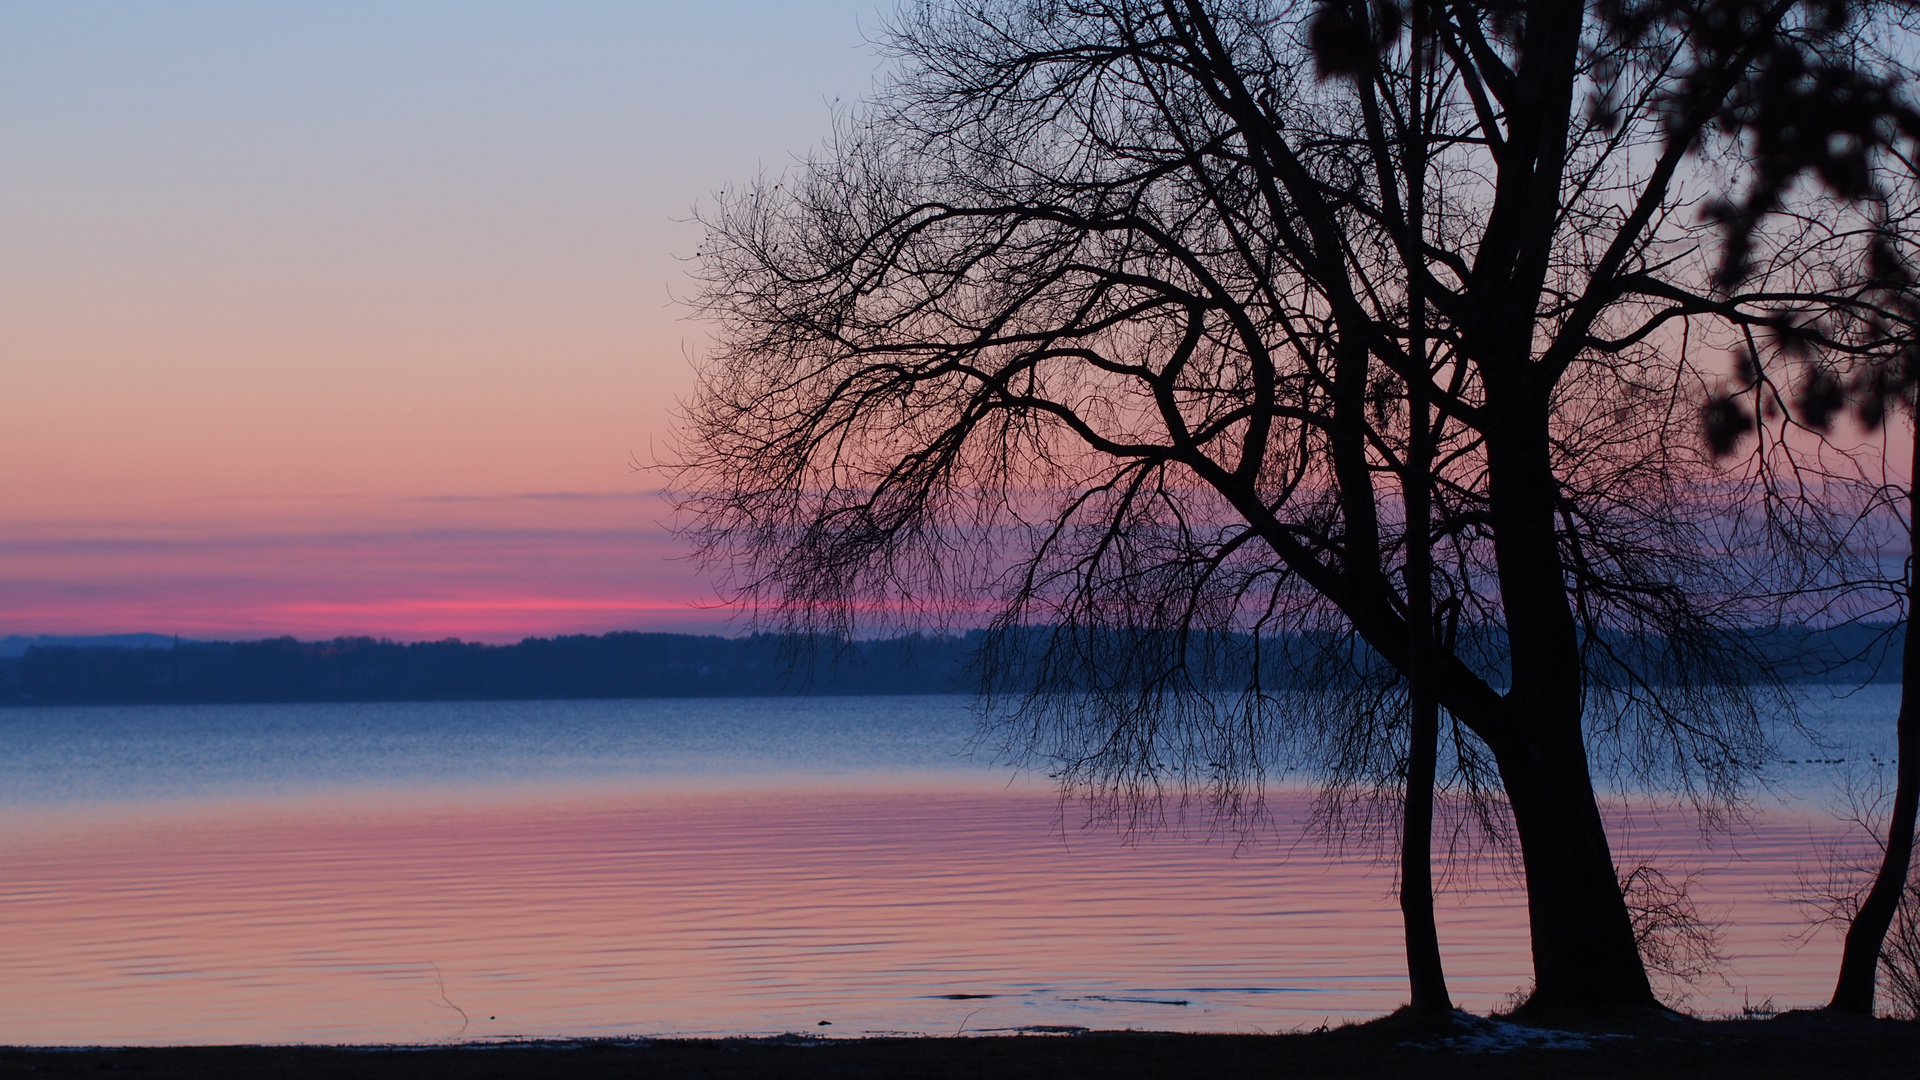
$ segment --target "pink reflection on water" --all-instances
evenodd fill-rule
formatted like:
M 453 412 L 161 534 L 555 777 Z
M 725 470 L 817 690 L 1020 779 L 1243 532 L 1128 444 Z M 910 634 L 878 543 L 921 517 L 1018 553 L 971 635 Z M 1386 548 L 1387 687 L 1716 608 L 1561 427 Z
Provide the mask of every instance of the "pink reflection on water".
M 526 797 L 478 802 L 250 803 L 138 813 L 123 805 L 42 818 L 0 833 L 8 873 L 0 908 L 0 1043 L 374 1042 L 546 1035 L 997 1030 L 1040 1024 L 1203 1030 L 1278 1030 L 1382 1012 L 1405 1000 L 1392 877 L 1368 857 L 1332 857 L 1313 846 L 1248 845 L 1163 834 L 1129 847 L 1107 831 L 1080 831 L 1045 792 L 942 790 L 902 793 L 839 791 Z M 1794 948 L 1799 913 L 1779 898 L 1807 841 L 1806 823 L 1782 817 L 1743 829 L 1738 844 L 1702 854 L 1691 821 L 1638 825 L 1633 844 L 1702 869 L 1699 889 L 1729 916 L 1727 981 L 1705 984 L 1688 1005 L 1704 1012 L 1737 1010 L 1746 994 L 1792 1004 L 1821 999 L 1831 976 L 1834 942 Z M 1523 902 L 1487 874 L 1471 896 L 1443 896 L 1439 913 L 1451 980 L 1463 1006 L 1485 1011 L 1528 978 Z

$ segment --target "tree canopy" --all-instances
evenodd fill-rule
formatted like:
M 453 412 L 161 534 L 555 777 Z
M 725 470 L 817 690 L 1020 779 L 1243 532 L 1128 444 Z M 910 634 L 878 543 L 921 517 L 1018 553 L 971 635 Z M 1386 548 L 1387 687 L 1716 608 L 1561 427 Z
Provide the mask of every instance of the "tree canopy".
M 702 554 L 741 599 L 782 630 L 938 620 L 987 622 L 1018 647 L 984 669 L 987 688 L 1028 695 L 1003 736 L 1088 784 L 1247 776 L 1284 757 L 1351 774 L 1403 769 L 1407 724 L 1362 695 L 1311 705 L 1264 682 L 1269 663 L 1311 663 L 1361 683 L 1421 670 L 1449 721 L 1454 769 L 1497 780 L 1514 819 L 1529 889 L 1538 1005 L 1586 1007 L 1652 1003 L 1593 791 L 1594 762 L 1725 799 L 1762 748 L 1748 629 L 1796 598 L 1846 586 L 1856 509 L 1828 498 L 1849 476 L 1782 412 L 1718 397 L 1708 419 L 1763 436 L 1729 471 L 1700 436 L 1700 407 L 1739 356 L 1821 342 L 1863 349 L 1876 323 L 1860 302 L 1910 183 L 1882 167 L 1902 29 L 1881 7 L 1791 3 L 1427 3 L 1406 20 L 1399 5 L 1226 0 L 931 0 L 904 6 L 880 44 L 892 62 L 870 100 L 841 116 L 831 141 L 800 167 L 724 193 L 707 217 L 698 304 L 720 327 L 689 414 L 677 488 Z M 1779 127 L 1812 80 L 1829 100 L 1843 71 L 1884 94 L 1809 136 Z M 1342 641 L 1303 660 L 1281 642 Z

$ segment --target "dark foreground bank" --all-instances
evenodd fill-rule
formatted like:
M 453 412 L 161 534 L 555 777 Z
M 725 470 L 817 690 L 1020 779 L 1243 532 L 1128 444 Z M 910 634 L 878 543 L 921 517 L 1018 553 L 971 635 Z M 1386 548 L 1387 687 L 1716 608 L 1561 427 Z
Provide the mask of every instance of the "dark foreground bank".
M 1920 1076 L 1920 1023 L 1848 1020 L 1795 1015 L 1769 1021 L 1651 1021 L 1603 1027 L 1526 1028 L 1487 1021 L 1450 1033 L 1411 1028 L 1392 1019 L 1325 1032 L 1264 1036 L 1089 1033 L 970 1038 L 585 1041 L 393 1048 L 255 1047 L 126 1048 L 54 1050 L 0 1049 L 0 1076 L 138 1072 L 144 1077 L 410 1078 L 627 1077 L 695 1078 L 800 1077 L 1052 1078 L 1319 1077 L 1634 1077 L 1715 1078 L 1842 1077 L 1848 1080 Z

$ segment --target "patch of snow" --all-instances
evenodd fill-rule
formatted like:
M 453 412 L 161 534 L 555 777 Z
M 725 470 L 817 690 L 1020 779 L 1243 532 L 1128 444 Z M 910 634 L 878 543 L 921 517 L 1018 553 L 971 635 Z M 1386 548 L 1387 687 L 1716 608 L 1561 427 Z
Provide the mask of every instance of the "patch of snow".
M 1625 1037 L 1611 1034 L 1590 1034 L 1535 1027 L 1456 1013 L 1454 1022 L 1465 1030 L 1460 1034 L 1429 1042 L 1411 1044 L 1424 1048 L 1476 1053 L 1501 1053 L 1524 1049 L 1582 1050 L 1591 1048 L 1594 1042 Z

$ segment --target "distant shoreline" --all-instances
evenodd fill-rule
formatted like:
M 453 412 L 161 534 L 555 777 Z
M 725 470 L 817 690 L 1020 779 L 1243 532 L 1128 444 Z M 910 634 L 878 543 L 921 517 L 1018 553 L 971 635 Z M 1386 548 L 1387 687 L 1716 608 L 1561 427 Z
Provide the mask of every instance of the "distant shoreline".
M 969 638 L 915 636 L 864 642 L 831 642 L 796 648 L 794 641 L 767 635 L 739 638 L 643 633 L 535 638 L 504 646 L 448 641 L 405 643 L 355 637 L 305 643 L 289 637 L 248 642 L 168 642 L 166 647 L 111 645 L 34 645 L 15 658 L 0 659 L 0 706 L 542 700 L 821 695 L 951 694 L 969 689 L 968 665 L 976 644 Z
M 361 637 L 306 642 L 287 637 L 255 641 L 188 641 L 146 633 L 67 639 L 7 637 L 0 655 L 0 707 L 60 705 L 227 704 L 624 699 L 639 698 L 964 694 L 976 687 L 975 657 L 984 637 L 976 631 L 956 636 L 913 635 L 877 640 L 798 639 L 773 635 L 734 637 L 628 632 L 526 639 L 510 646 L 446 640 L 404 643 Z M 1794 683 L 1897 682 L 1904 626 L 1855 625 L 1827 629 L 1779 628 L 1752 632 L 1752 652 L 1779 677 Z M 1267 654 L 1284 656 L 1299 641 L 1304 656 L 1317 647 L 1310 637 L 1282 638 Z M 1658 649 L 1622 639 L 1619 656 L 1657 656 Z M 1265 686 L 1286 686 L 1284 664 L 1261 676 Z M 1036 644 L 1049 631 L 1033 629 Z

